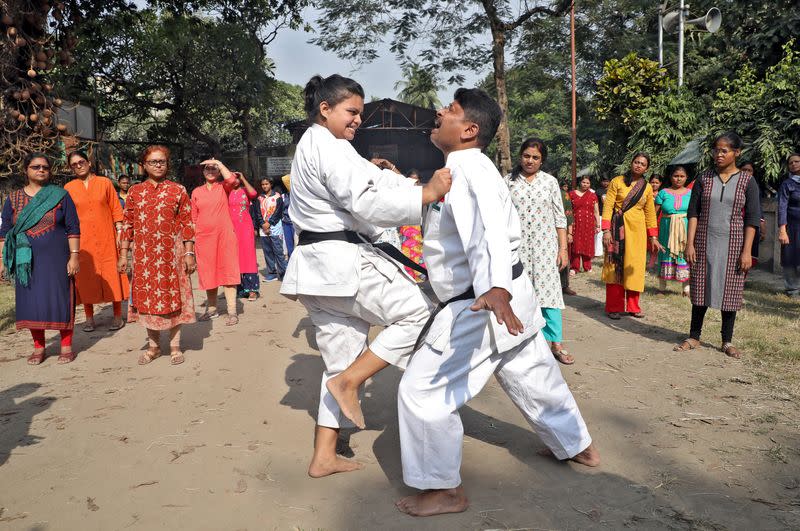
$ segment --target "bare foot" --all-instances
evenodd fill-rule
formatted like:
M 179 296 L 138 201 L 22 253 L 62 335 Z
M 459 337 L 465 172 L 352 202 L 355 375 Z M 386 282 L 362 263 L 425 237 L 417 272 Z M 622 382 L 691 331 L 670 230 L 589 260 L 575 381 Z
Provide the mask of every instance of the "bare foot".
M 570 458 L 566 459 L 586 466 L 593 467 L 599 466 L 600 462 L 600 458 L 599 453 L 592 442 L 585 450 Z M 555 458 L 555 456 L 549 448 L 541 449 L 537 453 L 542 456 Z
M 418 494 L 406 497 L 396 502 L 396 506 L 400 511 L 413 516 L 430 516 L 439 514 L 456 513 L 465 511 L 469 506 L 469 502 L 463 490 L 463 485 L 453 489 L 431 490 L 424 491 Z
M 336 456 L 333 460 L 325 460 L 314 458 L 309 466 L 308 475 L 313 478 L 319 478 L 338 473 L 349 472 L 363 469 L 363 464 Z
M 344 380 L 341 374 L 329 379 L 325 386 L 337 402 L 343 414 L 355 424 L 359 429 L 365 429 L 365 422 L 358 396 L 358 387 L 349 386 Z

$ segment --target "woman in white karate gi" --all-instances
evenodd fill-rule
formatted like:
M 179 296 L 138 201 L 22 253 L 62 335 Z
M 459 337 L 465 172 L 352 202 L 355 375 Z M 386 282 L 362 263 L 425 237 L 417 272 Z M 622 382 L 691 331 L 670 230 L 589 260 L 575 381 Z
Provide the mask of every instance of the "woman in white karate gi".
M 452 173 L 452 188 L 443 201 L 429 209 L 425 221 L 424 257 L 432 287 L 440 301 L 448 301 L 436 315 L 423 344 L 410 360 L 398 389 L 398 406 L 404 483 L 424 492 L 398 500 L 397 507 L 410 515 L 421 516 L 464 511 L 469 505 L 459 476 L 464 433 L 458 409 L 482 390 L 492 374 L 556 458 L 573 460 L 594 467 L 600 460 L 576 403 L 540 330 L 545 325 L 532 285 L 519 260 L 520 222 L 507 188 L 492 161 L 481 152 L 493 139 L 502 115 L 497 103 L 479 89 L 459 89 L 449 107 L 440 110 L 430 139 L 441 150 Z
M 315 438 L 314 454 L 307 473 L 314 478 L 361 468 L 359 464 L 336 456 L 335 448 L 339 427 L 364 426 L 358 399 L 358 388 L 368 377 L 389 364 L 404 366 L 416 340 L 430 313 L 430 303 L 399 264 L 370 244 L 384 228 L 420 223 L 423 205 L 437 201 L 450 189 L 449 171 L 441 171 L 424 187 L 413 186 L 415 182 L 389 170 L 382 170 L 359 155 L 351 143 L 361 122 L 364 93 L 358 82 L 336 75 L 325 78 L 314 76 L 304 88 L 305 108 L 311 125 L 299 141 L 291 169 L 292 199 L 289 212 L 299 236 L 298 244 L 292 255 L 280 290 L 283 295 L 300 300 L 307 309 L 316 329 L 317 344 L 325 364 Z M 384 330 L 367 347 L 367 334 L 371 325 L 385 326 Z M 343 378 L 330 381 L 354 362 L 358 357 L 359 361 Z

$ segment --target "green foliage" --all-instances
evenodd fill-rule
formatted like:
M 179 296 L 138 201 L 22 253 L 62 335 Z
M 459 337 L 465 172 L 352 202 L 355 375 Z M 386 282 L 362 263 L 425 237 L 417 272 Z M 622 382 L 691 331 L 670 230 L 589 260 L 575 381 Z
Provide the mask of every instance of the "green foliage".
M 659 67 L 657 62 L 639 57 L 636 53 L 632 52 L 621 59 L 611 59 L 605 62 L 602 76 L 598 83 L 597 92 L 595 96 L 595 110 L 600 119 L 606 121 L 619 121 L 626 129 L 631 130 L 635 123 L 635 118 L 638 112 L 648 104 L 650 99 L 667 88 L 669 84 L 665 69 Z
M 435 67 L 431 66 L 422 66 L 416 63 L 409 63 L 403 67 L 403 71 L 404 79 L 395 84 L 395 90 L 399 89 L 398 98 L 402 101 L 409 104 L 427 108 L 435 109 L 442 106 L 437 94 L 440 88 L 440 83 L 435 72 Z
M 778 63 L 769 68 L 760 80 L 751 66 L 745 65 L 738 77 L 726 83 L 724 88 L 717 92 L 710 113 L 709 139 L 726 130 L 734 130 L 742 136 L 746 145 L 742 157 L 753 162 L 768 181 L 778 181 L 783 174 L 786 157 L 800 146 L 800 92 L 797 87 L 800 79 L 800 55 L 793 39 L 783 46 L 783 55 Z
M 669 90 L 651 97 L 645 107 L 641 108 L 634 118 L 636 127 L 627 144 L 628 155 L 616 170 L 621 173 L 628 169 L 633 153 L 643 151 L 651 155 L 651 169 L 653 173 L 663 174 L 669 161 L 682 150 L 687 142 L 703 135 L 706 124 L 705 110 L 701 100 L 688 90 Z

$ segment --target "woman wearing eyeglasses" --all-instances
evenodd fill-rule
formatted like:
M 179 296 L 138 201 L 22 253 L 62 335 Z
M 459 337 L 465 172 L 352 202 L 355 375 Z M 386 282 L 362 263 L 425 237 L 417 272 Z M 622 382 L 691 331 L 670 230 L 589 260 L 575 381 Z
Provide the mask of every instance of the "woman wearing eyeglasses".
M 76 178 L 64 186 L 75 204 L 83 231 L 82 246 L 79 256 L 81 267 L 75 278 L 78 304 L 83 304 L 86 318 L 83 328 L 84 332 L 91 332 L 95 330 L 94 311 L 94 304 L 113 302 L 113 319 L 109 330 L 119 330 L 125 325 L 122 316 L 122 301 L 127 298 L 129 289 L 127 276 L 118 272 L 117 267 L 119 241 L 122 233 L 123 211 L 113 184 L 110 179 L 94 174 L 87 155 L 82 151 L 75 151 L 68 156 L 67 161 Z
M 59 330 L 61 335 L 61 348 L 58 363 L 68 363 L 76 359 L 72 348 L 72 340 L 74 323 L 75 293 L 73 278 L 79 271 L 80 227 L 75 205 L 69 195 L 63 188 L 49 184 L 50 174 L 50 161 L 43 153 L 32 153 L 23 160 L 23 169 L 27 184 L 20 190 L 13 191 L 5 202 L 2 212 L 2 228 L 0 232 L 3 259 L 0 264 L 0 278 L 15 278 L 16 329 L 30 329 L 34 344 L 34 353 L 27 359 L 30 365 L 40 365 L 45 359 L 45 330 Z
M 166 178 L 168 173 L 170 152 L 165 146 L 153 145 L 144 150 L 141 160 L 147 179 L 131 187 L 124 211 L 124 224 L 117 270 L 124 274 L 128 269 L 127 251 L 132 245 L 134 266 L 131 291 L 133 311 L 129 311 L 129 322 L 140 319 L 147 330 L 149 347 L 139 358 L 140 365 L 149 363 L 160 356 L 160 331 L 169 330 L 171 364 L 176 365 L 185 361 L 180 345 L 181 324 L 196 322 L 190 276 L 196 269 L 194 246 L 195 228 L 192 220 L 189 197 L 184 187 Z

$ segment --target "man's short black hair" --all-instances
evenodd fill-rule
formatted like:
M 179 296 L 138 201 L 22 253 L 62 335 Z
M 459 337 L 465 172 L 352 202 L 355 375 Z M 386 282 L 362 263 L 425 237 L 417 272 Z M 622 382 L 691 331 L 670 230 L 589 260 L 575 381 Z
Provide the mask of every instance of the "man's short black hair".
M 465 118 L 470 121 L 475 122 L 479 127 L 479 131 L 477 140 L 481 148 L 487 147 L 491 142 L 495 135 L 500 124 L 503 112 L 496 101 L 484 91 L 479 89 L 460 88 L 455 92 L 454 99 L 464 110 Z

